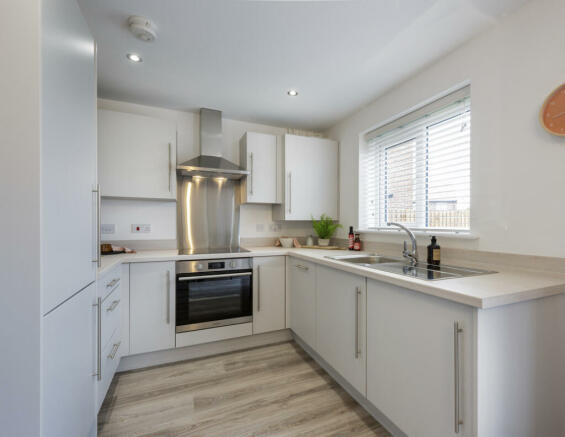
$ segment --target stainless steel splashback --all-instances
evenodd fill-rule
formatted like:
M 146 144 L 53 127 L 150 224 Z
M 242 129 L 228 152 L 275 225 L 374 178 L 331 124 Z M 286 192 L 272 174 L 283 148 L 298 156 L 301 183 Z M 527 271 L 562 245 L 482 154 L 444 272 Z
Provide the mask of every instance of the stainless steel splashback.
M 201 249 L 235 248 L 239 246 L 239 221 L 240 211 L 239 182 L 231 179 L 215 177 L 178 176 L 177 231 L 178 249 L 187 251 Z

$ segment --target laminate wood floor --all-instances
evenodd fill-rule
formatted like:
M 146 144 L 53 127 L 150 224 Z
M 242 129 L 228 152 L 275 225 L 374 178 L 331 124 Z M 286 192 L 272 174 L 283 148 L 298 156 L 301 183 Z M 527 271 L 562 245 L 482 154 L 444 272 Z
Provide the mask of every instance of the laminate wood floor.
M 361 407 L 293 341 L 228 354 L 117 374 L 99 413 L 99 436 L 222 437 L 299 437 L 391 436 L 388 432 Z

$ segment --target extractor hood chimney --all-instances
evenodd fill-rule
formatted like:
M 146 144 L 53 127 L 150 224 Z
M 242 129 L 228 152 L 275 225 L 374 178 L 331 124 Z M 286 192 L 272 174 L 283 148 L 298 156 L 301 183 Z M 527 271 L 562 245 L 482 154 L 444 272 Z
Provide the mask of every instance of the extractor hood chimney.
M 201 154 L 195 158 L 178 165 L 177 168 L 179 174 L 185 176 L 220 177 L 231 179 L 239 179 L 244 176 L 249 174 L 249 171 L 243 170 L 238 166 L 224 158 L 224 147 L 222 139 L 222 112 L 215 110 L 203 108 L 200 111 L 200 142 Z

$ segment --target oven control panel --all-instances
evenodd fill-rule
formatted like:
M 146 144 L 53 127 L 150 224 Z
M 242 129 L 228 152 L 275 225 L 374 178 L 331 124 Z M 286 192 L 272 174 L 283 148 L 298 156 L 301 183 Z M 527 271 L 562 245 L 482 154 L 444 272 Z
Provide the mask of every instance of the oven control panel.
M 247 270 L 252 269 L 253 263 L 251 258 L 233 258 L 229 259 L 198 260 L 192 261 L 176 261 L 176 273 L 190 273 L 213 272 L 223 272 L 237 270 Z

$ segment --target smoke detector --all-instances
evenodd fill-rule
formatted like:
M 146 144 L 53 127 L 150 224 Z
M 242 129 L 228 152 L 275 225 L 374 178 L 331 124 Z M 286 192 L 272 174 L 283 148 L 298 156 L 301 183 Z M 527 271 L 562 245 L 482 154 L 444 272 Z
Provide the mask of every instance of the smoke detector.
M 150 42 L 156 39 L 157 35 L 154 25 L 152 24 L 150 20 L 143 17 L 137 16 L 130 16 L 128 19 L 128 25 L 130 30 L 137 38 L 142 40 L 146 42 Z

